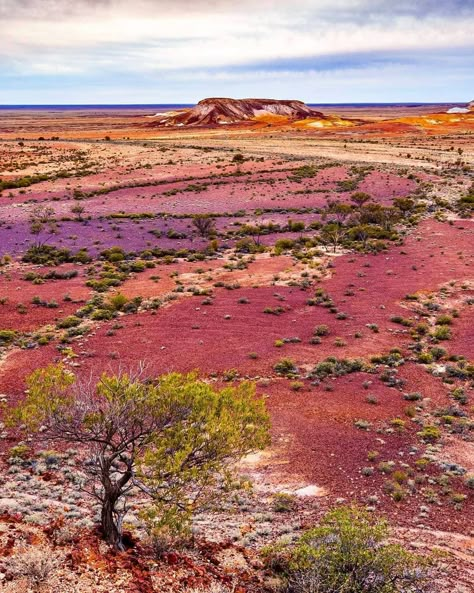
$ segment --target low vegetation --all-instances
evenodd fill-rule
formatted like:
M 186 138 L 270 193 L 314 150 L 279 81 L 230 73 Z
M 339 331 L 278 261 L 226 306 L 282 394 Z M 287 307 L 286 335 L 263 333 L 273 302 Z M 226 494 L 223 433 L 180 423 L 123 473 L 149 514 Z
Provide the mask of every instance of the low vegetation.
M 139 493 L 151 500 L 151 504 L 142 511 L 152 533 L 165 526 L 182 529 L 197 507 L 221 495 L 231 483 L 230 465 L 249 452 L 262 448 L 267 442 L 268 420 L 261 401 L 255 399 L 254 388 L 249 382 L 217 391 L 194 374 L 182 375 L 175 373 L 148 380 L 139 375 L 122 374 L 117 376 L 103 374 L 96 386 L 80 382 L 64 367 L 60 365 L 34 371 L 28 379 L 28 394 L 24 402 L 11 413 L 11 419 L 39 438 L 80 446 L 84 452 L 83 469 L 86 478 L 80 489 L 99 501 L 101 508 L 101 527 L 106 541 L 118 549 L 124 549 L 123 525 L 131 497 Z

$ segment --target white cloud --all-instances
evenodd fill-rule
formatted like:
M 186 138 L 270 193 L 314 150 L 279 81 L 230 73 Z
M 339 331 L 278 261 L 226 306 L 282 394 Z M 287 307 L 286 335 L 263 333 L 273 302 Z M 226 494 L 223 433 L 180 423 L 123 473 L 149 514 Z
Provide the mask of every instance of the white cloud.
M 344 69 L 344 57 L 350 66 L 355 55 L 368 55 L 367 69 L 372 67 L 370 57 L 393 55 L 395 63 L 399 54 L 421 61 L 427 52 L 466 53 L 473 46 L 474 4 L 471 0 L 447 0 L 442 3 L 435 0 L 400 1 L 377 0 L 272 0 L 137 0 L 0 0 L 0 71 L 6 76 L 34 77 L 65 76 L 132 78 L 138 76 L 162 77 L 175 80 L 194 80 L 197 73 L 206 73 L 209 79 L 225 81 L 239 76 L 246 81 L 253 80 L 252 69 L 261 73 L 260 80 L 267 80 L 276 76 L 285 77 L 286 70 L 295 78 L 294 68 L 277 63 L 304 60 L 304 71 L 311 72 L 312 62 L 338 56 Z M 239 68 L 239 75 L 231 71 Z
M 346 22 L 330 26 L 317 20 L 306 23 L 305 28 L 299 29 L 294 18 L 281 19 L 281 13 L 267 15 L 266 21 L 261 14 L 253 13 L 251 20 L 239 13 L 232 20 L 222 14 L 200 14 L 177 17 L 171 14 L 151 19 L 138 16 L 118 14 L 108 18 L 91 18 L 87 15 L 59 21 L 19 20 L 0 25 L 0 56 L 14 57 L 24 73 L 38 71 L 38 64 L 49 63 L 66 73 L 69 69 L 88 71 L 103 67 L 126 70 L 153 70 L 204 67 L 219 67 L 280 59 L 297 58 L 359 52 L 412 51 L 470 46 L 474 22 L 456 20 L 447 21 L 439 17 L 432 17 L 421 22 L 407 17 L 401 17 L 389 23 L 371 22 L 362 25 Z

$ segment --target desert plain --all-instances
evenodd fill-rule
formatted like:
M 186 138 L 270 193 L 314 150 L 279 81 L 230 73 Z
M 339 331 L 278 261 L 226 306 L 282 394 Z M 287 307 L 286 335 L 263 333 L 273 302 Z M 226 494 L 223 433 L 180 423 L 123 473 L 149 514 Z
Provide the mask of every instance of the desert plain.
M 58 560 L 43 591 L 186 591 L 221 582 L 243 592 L 271 591 L 274 583 L 259 555 L 263 547 L 278 540 L 295 538 L 332 507 L 354 502 L 389 520 L 397 539 L 418 550 L 443 553 L 442 591 L 471 592 L 474 569 L 474 220 L 474 113 L 447 113 L 450 105 L 318 107 L 329 119 L 290 121 L 276 114 L 237 124 L 200 126 L 160 126 L 156 112 L 149 108 L 0 110 L 0 398 L 7 408 L 25 398 L 25 378 L 36 368 L 60 362 L 83 379 L 143 362 L 154 374 L 197 370 L 205 380 L 220 386 L 251 380 L 264 400 L 271 419 L 271 446 L 241 461 L 237 472 L 253 485 L 193 519 L 194 547 L 151 557 L 132 507 L 127 526 L 138 543 L 121 555 L 106 549 L 95 529 L 97 508 L 73 487 L 77 451 L 58 446 L 49 454 L 44 445 L 28 440 L 29 459 L 11 453 L 24 442 L 18 432 L 2 425 L 0 444 L 0 591 L 27 591 L 11 570 L 15 557 L 33 545 Z

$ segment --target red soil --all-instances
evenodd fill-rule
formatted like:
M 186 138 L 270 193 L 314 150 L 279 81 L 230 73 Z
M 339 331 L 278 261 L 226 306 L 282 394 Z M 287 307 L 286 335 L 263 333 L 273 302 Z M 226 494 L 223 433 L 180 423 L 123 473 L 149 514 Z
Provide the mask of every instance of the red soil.
M 116 290 L 129 298 L 140 296 L 147 298 L 158 298 L 167 294 L 177 287 L 176 280 L 185 281 L 189 284 L 195 285 L 206 289 L 212 289 L 214 283 L 219 281 L 228 284 L 238 283 L 242 286 L 250 286 L 270 283 L 274 275 L 286 270 L 297 269 L 298 267 L 289 256 L 261 257 L 250 263 L 245 271 L 227 271 L 223 266 L 225 262 L 219 259 L 202 262 L 188 262 L 182 261 L 168 265 L 162 264 L 138 274 L 134 274 Z M 152 280 L 158 275 L 159 280 Z M 200 274 L 198 270 L 205 270 Z
M 351 192 L 334 193 L 338 182 L 348 179 L 348 169 L 340 165 L 319 171 L 315 177 L 303 179 L 299 182 L 290 181 L 291 172 L 265 172 L 277 166 L 273 163 L 245 163 L 239 167 L 244 172 L 255 172 L 251 175 L 221 178 L 216 186 L 216 179 L 205 174 L 218 172 L 213 167 L 200 167 L 199 171 L 191 166 L 183 177 L 196 177 L 189 181 L 177 181 L 179 175 L 175 172 L 152 171 L 146 175 L 128 174 L 114 178 L 114 185 L 133 185 L 104 194 L 91 197 L 84 202 L 88 213 L 93 213 L 94 218 L 122 211 L 130 213 L 150 212 L 167 212 L 175 214 L 193 214 L 201 212 L 231 212 L 264 208 L 323 208 L 329 199 L 340 201 L 349 201 Z M 71 215 L 71 187 L 79 187 L 82 191 L 89 192 L 110 186 L 110 172 L 106 175 L 92 175 L 85 181 L 78 179 L 63 179 L 36 184 L 20 195 L 19 190 L 12 190 L 13 197 L 0 196 L 0 206 L 4 220 L 11 222 L 25 221 L 34 205 L 25 205 L 24 209 L 15 206 L 31 200 L 48 201 L 58 217 Z M 374 170 L 361 182 L 358 190 L 369 192 L 377 202 L 389 204 L 392 198 L 407 195 L 415 189 L 417 182 L 392 174 L 383 174 Z M 182 191 L 192 184 L 209 184 L 204 191 Z M 145 186 L 148 181 L 167 181 L 162 185 Z M 229 172 L 236 172 L 236 166 L 231 164 Z M 164 195 L 168 192 L 177 191 L 176 195 Z M 296 168 L 299 163 L 292 163 L 291 168 Z
M 424 448 L 416 437 L 419 426 L 411 423 L 404 413 L 407 404 L 400 391 L 386 386 L 374 375 L 357 373 L 327 381 L 332 391 L 326 391 L 324 385 L 313 387 L 306 385 L 303 391 L 295 393 L 284 380 L 274 382 L 263 390 L 268 394 L 267 404 L 271 413 L 274 439 L 273 443 L 278 460 L 285 459 L 285 463 L 278 465 L 278 470 L 283 477 L 281 481 L 300 479 L 324 488 L 332 495 L 366 503 L 369 496 L 376 494 L 382 508 L 400 524 L 410 524 L 424 501 L 420 493 L 410 496 L 399 505 L 383 492 L 383 483 L 391 478 L 376 471 L 369 478 L 361 474 L 362 467 L 377 466 L 380 461 L 395 461 L 398 469 L 404 469 L 403 464 L 413 465 L 414 461 L 420 457 Z M 446 391 L 440 380 L 426 374 L 413 364 L 405 364 L 398 374 L 406 380 L 403 392 L 417 391 L 432 399 L 432 404 L 447 404 Z M 474 516 L 464 509 L 462 513 L 453 513 L 451 507 L 432 508 L 429 518 L 423 521 L 440 529 L 455 529 L 467 534 L 474 525 Z M 407 420 L 407 428 L 402 432 L 376 434 L 376 426 L 388 426 L 389 421 L 397 416 Z M 369 431 L 360 430 L 353 425 L 356 419 L 366 419 L 373 424 Z M 379 405 L 370 405 L 365 399 L 369 393 L 376 396 Z M 367 453 L 374 450 L 380 453 L 376 461 L 368 462 Z M 363 383 L 369 379 L 374 382 L 365 390 Z M 269 459 L 268 472 L 272 472 L 273 459 Z M 413 445 L 417 448 L 413 455 Z
M 381 305 L 387 306 L 401 300 L 405 295 L 419 291 L 428 293 L 435 290 L 442 284 L 455 279 L 461 280 L 472 277 L 471 263 L 474 257 L 474 221 L 464 221 L 460 224 L 450 225 L 430 220 L 421 223 L 407 239 L 402 247 L 392 247 L 386 252 L 376 256 L 366 255 L 355 256 L 349 255 L 336 259 L 333 277 L 324 284 L 324 289 L 335 298 L 337 306 L 342 296 L 350 283 L 357 296 L 348 298 L 343 307 L 348 313 L 366 315 L 372 318 L 374 323 L 390 316 L 392 311 L 379 309 Z
M 362 339 L 353 338 L 354 328 L 365 329 L 357 320 L 344 321 L 335 319 L 326 309 L 305 305 L 309 294 L 300 290 L 282 287 L 217 291 L 213 306 L 202 305 L 203 296 L 188 298 L 159 311 L 155 315 L 148 313 L 121 319 L 124 326 L 113 338 L 106 336 L 106 325 L 97 330 L 97 334 L 83 340 L 83 350 L 94 353 L 94 358 L 84 360 L 85 368 L 99 368 L 110 361 L 111 353 L 126 366 L 133 364 L 138 360 L 147 360 L 155 372 L 184 371 L 199 368 L 206 374 L 237 367 L 243 374 L 257 375 L 271 373 L 273 364 L 283 357 L 291 357 L 298 363 L 313 364 L 334 353 L 334 337 L 343 337 L 348 345 L 337 349 L 340 357 L 354 357 L 381 352 L 399 344 L 400 340 L 388 332 L 373 334 L 366 330 Z M 332 332 L 319 346 L 309 344 L 315 325 L 327 324 Z M 287 344 L 282 348 L 276 348 L 274 344 L 277 339 L 300 337 L 301 343 Z M 266 314 L 264 308 L 285 307 L 285 312 L 280 315 Z M 255 351 L 259 358 L 251 361 L 248 354 Z M 240 298 L 248 298 L 249 304 L 237 304 Z M 276 299 L 275 294 L 283 296 L 285 300 Z
M 37 329 L 46 324 L 54 323 L 57 319 L 69 315 L 78 309 L 79 304 L 69 301 L 64 301 L 64 296 L 69 295 L 73 301 L 88 300 L 91 291 L 84 284 L 84 280 L 80 275 L 82 270 L 79 266 L 79 276 L 65 280 L 49 280 L 37 285 L 23 279 L 24 275 L 30 270 L 41 275 L 47 274 L 48 268 L 22 265 L 0 275 L 0 298 L 7 297 L 7 302 L 0 306 L 0 329 L 14 329 L 20 331 L 30 331 Z M 58 305 L 57 309 L 32 304 L 33 297 L 38 297 L 43 301 L 56 301 Z M 66 271 L 74 268 L 71 265 L 57 267 L 57 271 Z M 17 305 L 25 305 L 27 313 L 20 313 Z
M 417 186 L 417 181 L 400 176 L 392 173 L 387 173 L 379 171 L 373 171 L 368 174 L 358 187 L 358 191 L 365 192 L 372 196 L 377 203 L 382 203 L 389 206 L 392 198 L 403 196 L 407 196 L 415 190 Z
M 464 356 L 468 359 L 474 361 L 474 308 L 471 306 L 468 308 L 463 309 L 459 318 L 454 320 L 452 331 L 452 338 L 448 343 L 448 348 L 450 353 Z

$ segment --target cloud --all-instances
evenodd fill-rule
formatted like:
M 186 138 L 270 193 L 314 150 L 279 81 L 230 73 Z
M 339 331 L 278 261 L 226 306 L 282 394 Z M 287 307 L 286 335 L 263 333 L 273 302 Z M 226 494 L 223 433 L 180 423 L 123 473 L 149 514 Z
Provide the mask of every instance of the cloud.
M 285 12 L 289 14 L 307 14 L 315 15 L 327 22 L 350 20 L 354 22 L 369 18 L 374 20 L 407 17 L 421 19 L 435 16 L 452 17 L 457 15 L 468 16 L 473 14 L 474 4 L 473 0 L 403 0 L 335 0 L 294 0 L 290 3 L 286 0 L 259 0 L 258 4 L 253 0 L 184 0 L 134 0 L 133 4 L 127 0 L 0 0 L 0 19 L 35 18 L 61 19 L 85 14 L 112 13 L 142 13 L 152 16 L 175 14 L 185 17 L 189 14 L 246 13 L 251 17 L 254 12 Z
M 80 0 L 0 0 L 0 87 L 15 77 L 50 83 L 50 76 L 81 82 L 99 80 L 131 81 L 138 77 L 183 79 L 186 75 L 194 81 L 193 73 L 204 72 L 209 76 L 241 76 L 263 71 L 271 77 L 286 72 L 329 72 L 350 71 L 355 80 L 366 70 L 386 68 L 391 65 L 417 67 L 433 62 L 431 56 L 455 55 L 457 62 L 467 61 L 473 50 L 474 0 L 398 0 L 292 0 L 238 0 Z

